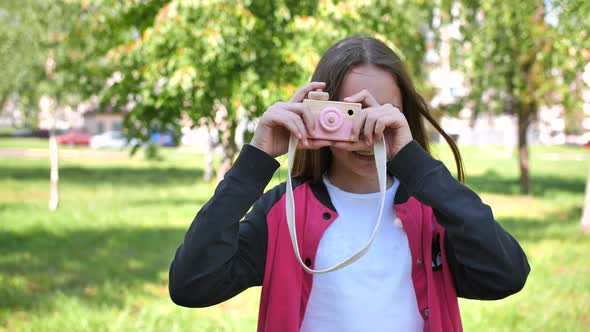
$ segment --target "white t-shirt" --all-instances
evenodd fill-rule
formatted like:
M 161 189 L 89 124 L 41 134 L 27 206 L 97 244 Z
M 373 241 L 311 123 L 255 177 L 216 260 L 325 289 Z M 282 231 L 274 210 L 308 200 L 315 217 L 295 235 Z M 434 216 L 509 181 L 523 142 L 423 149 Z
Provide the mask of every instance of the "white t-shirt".
M 393 185 L 387 190 L 383 218 L 375 239 L 367 253 L 357 261 L 339 270 L 323 274 L 315 274 L 311 291 L 300 332 L 391 331 L 422 331 L 424 322 L 419 312 L 411 275 L 411 256 L 406 234 L 400 225 L 393 207 L 395 194 L 400 182 L 395 178 Z M 324 181 L 333 204 L 339 215 L 327 229 L 320 240 L 315 260 L 315 269 L 324 269 L 339 263 L 361 249 L 370 238 L 375 225 L 379 210 L 379 193 L 359 194 L 346 192 L 334 186 L 324 176 Z

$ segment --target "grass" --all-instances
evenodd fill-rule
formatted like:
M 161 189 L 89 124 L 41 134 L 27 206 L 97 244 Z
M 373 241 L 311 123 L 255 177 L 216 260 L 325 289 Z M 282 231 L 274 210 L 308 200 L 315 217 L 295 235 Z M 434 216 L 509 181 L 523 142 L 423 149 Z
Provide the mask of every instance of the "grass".
M 48 144 L 48 139 L 40 138 L 8 138 L 2 137 L 0 140 L 0 148 L 4 149 L 9 148 L 48 148 L 49 142 Z
M 126 153 L 92 152 L 83 148 L 65 148 L 60 163 L 60 208 L 55 214 L 47 212 L 49 166 L 46 158 L 0 157 L 0 331 L 252 331 L 256 328 L 259 288 L 250 289 L 226 303 L 207 309 L 186 309 L 173 305 L 167 294 L 167 268 L 195 213 L 211 196 L 214 185 L 201 180 L 203 159 L 201 155 L 184 151 L 164 150 L 164 162 L 148 162 L 138 155 L 130 159 Z M 529 256 L 532 271 L 524 291 L 505 300 L 490 302 L 460 300 L 465 331 L 590 331 L 590 264 L 590 237 L 578 231 L 590 157 L 584 150 L 564 147 L 533 147 L 531 153 L 532 193 L 529 197 L 518 194 L 517 168 L 514 159 L 507 159 L 500 146 L 462 147 L 467 173 L 467 184 L 481 194 L 483 200 L 492 207 L 499 222 L 517 238 Z M 45 141 L 0 139 L 0 149 L 29 148 L 45 148 Z M 454 169 L 447 149 L 439 146 L 434 152 Z M 285 178 L 284 171 L 277 174 L 269 186 L 277 184 Z M 78 157 L 67 151 L 81 151 Z

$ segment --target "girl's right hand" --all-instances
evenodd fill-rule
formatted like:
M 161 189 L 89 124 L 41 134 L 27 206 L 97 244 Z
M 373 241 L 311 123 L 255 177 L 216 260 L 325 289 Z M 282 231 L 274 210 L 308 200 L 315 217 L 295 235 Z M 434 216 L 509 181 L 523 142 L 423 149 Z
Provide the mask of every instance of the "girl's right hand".
M 296 137 L 300 140 L 298 148 L 303 149 L 319 149 L 320 147 L 332 145 L 330 141 L 309 139 L 309 133 L 313 131 L 314 127 L 314 122 L 309 113 L 305 111 L 305 106 L 301 103 L 310 91 L 317 89 L 322 89 L 326 86 L 324 82 L 312 82 L 298 90 L 288 102 L 280 102 L 276 103 L 270 107 L 264 112 L 256 129 L 252 140 L 250 144 L 258 148 L 273 157 L 277 157 L 286 153 L 288 148 L 290 134 Z

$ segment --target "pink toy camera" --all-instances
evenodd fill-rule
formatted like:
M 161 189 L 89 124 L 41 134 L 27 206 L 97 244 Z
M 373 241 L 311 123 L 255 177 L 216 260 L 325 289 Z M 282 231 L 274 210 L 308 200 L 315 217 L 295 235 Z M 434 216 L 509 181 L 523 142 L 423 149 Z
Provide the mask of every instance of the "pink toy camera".
M 303 99 L 303 104 L 306 105 L 306 111 L 311 113 L 315 124 L 315 128 L 313 133 L 311 133 L 310 138 L 315 139 L 320 139 L 336 141 L 353 141 L 351 137 L 353 125 L 355 122 L 360 120 L 359 113 L 362 107 L 361 103 L 352 103 L 329 101 L 329 94 L 320 90 L 308 92 L 308 99 Z

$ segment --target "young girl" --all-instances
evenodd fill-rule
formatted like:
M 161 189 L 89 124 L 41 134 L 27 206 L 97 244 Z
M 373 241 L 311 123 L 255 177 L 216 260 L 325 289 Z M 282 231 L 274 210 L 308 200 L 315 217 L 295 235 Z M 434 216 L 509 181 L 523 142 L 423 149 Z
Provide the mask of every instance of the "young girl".
M 310 83 L 296 92 L 290 101 L 276 103 L 263 114 L 251 143 L 243 147 L 234 165 L 196 216 L 170 267 L 169 288 L 172 300 L 179 305 L 190 307 L 210 306 L 225 301 L 249 287 L 262 285 L 258 325 L 258 331 L 462 331 L 457 297 L 491 300 L 503 298 L 522 290 L 529 272 L 527 258 L 518 243 L 494 219 L 491 209 L 472 191 L 461 183 L 463 176 L 461 158 L 454 143 L 429 114 L 427 105 L 415 89 L 398 56 L 382 42 L 368 37 L 349 37 L 333 45 L 321 59 Z M 323 274 L 308 274 L 300 265 L 295 255 L 286 221 L 286 183 L 262 193 L 280 164 L 274 158 L 286 153 L 291 134 L 300 140 L 293 168 L 293 195 L 295 204 L 298 246 L 304 265 L 315 270 L 331 267 L 359 251 L 372 233 L 381 201 L 372 146 L 385 137 L 387 156 L 387 188 L 383 218 L 372 246 L 359 260 L 339 270 Z M 301 103 L 308 93 L 317 89 L 327 90 L 332 100 L 361 103 L 363 124 L 353 130 L 354 143 L 309 139 L 315 125 Z M 428 137 L 423 124 L 424 118 L 442 134 L 454 153 L 459 181 L 453 178 L 445 166 L 429 154 Z

